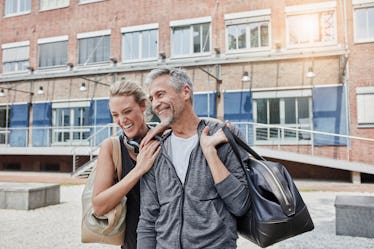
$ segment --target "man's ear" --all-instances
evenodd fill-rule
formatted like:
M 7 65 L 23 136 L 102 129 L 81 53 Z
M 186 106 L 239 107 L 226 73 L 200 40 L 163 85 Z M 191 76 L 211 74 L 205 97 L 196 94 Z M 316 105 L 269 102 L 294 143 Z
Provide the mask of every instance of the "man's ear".
M 185 96 L 188 98 L 186 99 L 190 99 L 191 93 L 191 88 L 187 85 L 186 84 L 183 88 L 184 97 Z

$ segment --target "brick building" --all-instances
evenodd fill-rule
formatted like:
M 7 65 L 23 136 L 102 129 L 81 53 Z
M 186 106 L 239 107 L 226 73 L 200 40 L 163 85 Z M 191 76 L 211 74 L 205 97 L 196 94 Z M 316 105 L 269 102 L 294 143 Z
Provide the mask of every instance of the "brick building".
M 0 5 L 1 20 L 0 25 L 1 62 L 0 73 L 0 170 L 54 170 L 68 172 L 73 171 L 72 156 L 77 154 L 87 160 L 92 144 L 97 145 L 108 133 L 111 118 L 107 107 L 108 85 L 124 77 L 142 82 L 144 76 L 150 69 L 164 65 L 184 68 L 191 76 L 195 84 L 195 109 L 199 116 L 209 116 L 236 122 L 250 122 L 365 138 L 374 138 L 374 112 L 370 111 L 374 105 L 374 0 L 319 1 L 315 0 L 262 1 L 212 1 L 173 1 L 71 0 L 3 0 Z M 270 145 L 274 136 L 281 136 L 283 145 L 299 150 L 301 143 L 306 151 L 312 143 L 315 150 L 332 151 L 337 159 L 349 149 L 349 158 L 374 165 L 373 142 L 320 135 L 315 135 L 313 139 L 298 132 L 273 132 L 275 128 L 265 127 L 249 129 L 248 140 L 255 145 Z M 94 135 L 94 142 L 86 141 Z M 330 177 L 337 172 L 329 172 Z

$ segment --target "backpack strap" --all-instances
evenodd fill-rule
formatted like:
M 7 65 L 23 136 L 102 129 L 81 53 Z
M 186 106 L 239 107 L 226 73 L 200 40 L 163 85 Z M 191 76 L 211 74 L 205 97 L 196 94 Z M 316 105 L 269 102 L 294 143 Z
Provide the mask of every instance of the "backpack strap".
M 112 149 L 112 156 L 116 173 L 117 173 L 117 181 L 119 181 L 122 177 L 122 169 L 121 154 L 121 150 L 119 137 L 118 136 L 116 137 L 111 137 L 113 151 Z

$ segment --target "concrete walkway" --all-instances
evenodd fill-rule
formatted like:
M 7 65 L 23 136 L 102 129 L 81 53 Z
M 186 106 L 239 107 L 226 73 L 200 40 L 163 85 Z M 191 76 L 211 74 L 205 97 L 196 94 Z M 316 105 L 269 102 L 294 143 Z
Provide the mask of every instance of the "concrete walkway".
M 33 210 L 12 210 L 4 209 L 0 210 L 0 248 L 9 249 L 52 249 L 91 249 L 119 248 L 111 246 L 95 244 L 80 244 L 81 195 L 83 188 L 83 180 L 71 179 L 69 174 L 29 173 L 0 172 L 0 181 L 35 182 L 52 182 L 61 184 L 61 203 Z M 315 226 L 314 230 L 279 243 L 267 248 L 274 249 L 330 249 L 340 248 L 347 249 L 364 249 L 374 248 L 374 239 L 345 236 L 336 236 L 335 231 L 335 210 L 334 203 L 336 195 L 374 195 L 374 184 L 363 184 L 355 185 L 348 183 L 295 180 L 312 216 Z M 238 243 L 238 249 L 255 249 L 259 248 L 252 243 L 240 237 Z
M 86 181 L 86 179 L 74 178 L 68 173 L 60 173 L 38 172 L 29 172 L 7 171 L 0 171 L 0 182 L 39 182 L 48 183 L 71 184 L 84 184 Z M 321 191 L 344 192 L 365 192 L 374 193 L 374 183 L 358 184 L 354 184 L 347 182 L 325 181 L 309 180 L 305 180 L 295 179 L 295 183 L 301 191 Z

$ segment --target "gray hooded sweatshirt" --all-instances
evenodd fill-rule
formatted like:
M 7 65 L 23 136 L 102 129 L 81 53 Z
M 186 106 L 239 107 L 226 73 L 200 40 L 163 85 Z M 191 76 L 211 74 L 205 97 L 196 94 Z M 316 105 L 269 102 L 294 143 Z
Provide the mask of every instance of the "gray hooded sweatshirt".
M 228 143 L 217 146 L 217 151 L 221 160 L 230 172 L 229 176 L 219 183 L 215 184 L 206 160 L 202 152 L 199 142 L 191 153 L 184 186 L 178 177 L 169 154 L 170 150 L 170 134 L 162 138 L 161 151 L 152 168 L 141 180 L 141 212 L 137 232 L 137 249 L 195 249 L 199 248 L 210 249 L 229 249 L 236 248 L 237 232 L 235 216 L 241 216 L 247 211 L 250 205 L 250 200 L 248 187 L 243 170 L 239 162 Z M 215 123 L 202 120 L 198 126 L 198 132 L 199 138 L 204 126 L 209 125 L 211 134 L 221 128 L 223 124 Z M 234 133 L 241 135 L 237 128 L 233 128 Z

